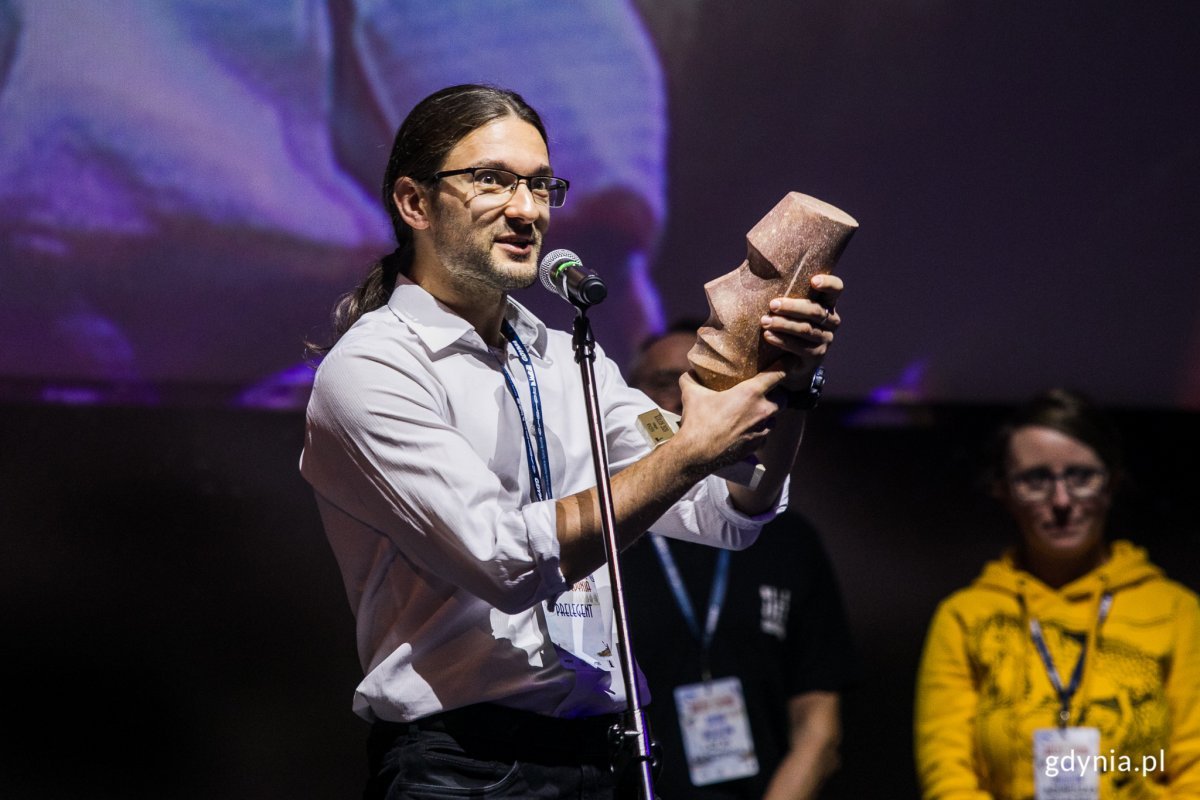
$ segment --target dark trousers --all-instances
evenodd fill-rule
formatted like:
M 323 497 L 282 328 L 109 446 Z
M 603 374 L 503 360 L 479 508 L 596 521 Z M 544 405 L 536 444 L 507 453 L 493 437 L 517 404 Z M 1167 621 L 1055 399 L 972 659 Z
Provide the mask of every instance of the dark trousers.
M 610 730 L 619 720 L 614 716 L 571 720 L 557 719 L 491 705 L 477 705 L 442 713 L 410 723 L 374 722 L 368 741 L 369 779 L 363 800 L 427 800 L 431 798 L 533 798 L 585 800 L 615 800 L 618 796 L 611 767 L 613 757 Z

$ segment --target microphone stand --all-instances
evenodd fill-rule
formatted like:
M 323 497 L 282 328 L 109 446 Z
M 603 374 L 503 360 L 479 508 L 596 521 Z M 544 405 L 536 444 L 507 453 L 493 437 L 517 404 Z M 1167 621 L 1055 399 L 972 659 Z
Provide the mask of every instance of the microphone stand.
M 601 416 L 594 372 L 595 343 L 585 301 L 572 301 L 578 311 L 573 328 L 575 359 L 580 366 L 589 423 L 594 466 L 601 509 L 602 530 L 613 598 L 614 619 L 617 629 L 619 658 L 627 696 L 627 709 L 621 722 L 613 726 L 612 732 L 615 748 L 614 770 L 619 798 L 623 788 L 632 785 L 628 769 L 637 769 L 636 779 L 639 790 L 637 796 L 643 800 L 655 800 L 652 771 L 654 764 L 651 741 L 643 712 L 639 686 L 635 674 L 633 653 L 625 610 L 625 601 L 620 571 L 614 507 L 612 498 L 607 449 Z

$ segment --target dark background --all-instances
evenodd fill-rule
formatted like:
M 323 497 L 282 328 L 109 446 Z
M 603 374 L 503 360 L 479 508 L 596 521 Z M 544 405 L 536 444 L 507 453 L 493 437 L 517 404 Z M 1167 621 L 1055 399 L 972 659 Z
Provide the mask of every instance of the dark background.
M 366 725 L 349 711 L 352 690 L 359 679 L 350 611 L 309 490 L 295 470 L 304 430 L 300 412 L 9 405 L 0 416 L 0 523 L 5 545 L 0 567 L 5 649 L 2 716 L 9 743 L 0 754 L 0 796 L 15 798 L 351 798 L 361 790 Z M 896 800 L 915 796 L 909 729 L 915 670 L 928 619 L 940 598 L 971 580 L 1008 542 L 1004 518 L 973 485 L 975 454 L 999 406 L 928 406 L 897 420 L 892 410 L 830 402 L 814 412 L 795 477 L 794 501 L 820 528 L 842 585 L 863 664 L 861 685 L 847 697 L 843 765 L 825 796 Z M 1154 560 L 1193 589 L 1200 588 L 1197 477 L 1200 419 L 1193 413 L 1115 409 L 1128 441 L 1133 482 L 1114 512 L 1113 533 L 1147 546 Z
M 1016 402 L 1054 383 L 1076 384 L 1107 404 L 1200 408 L 1200 225 L 1200 105 L 1186 99 L 1200 94 L 1200 5 L 1181 3 L 894 0 L 768 0 L 756 3 L 639 1 L 663 59 L 669 102 L 668 179 L 670 209 L 655 267 L 671 311 L 705 312 L 698 283 L 734 268 L 744 256 L 743 235 L 790 189 L 813 195 L 849 212 L 862 224 L 838 265 L 849 286 L 843 305 L 847 322 L 831 360 L 830 391 L 839 398 L 918 398 L 938 402 Z
M 1185 1 L 855 0 L 610 0 L 405 3 L 197 0 L 135 6 L 42 0 L 0 2 L 0 339 L 21 345 L 0 348 L 0 395 L 15 382 L 142 381 L 146 401 L 179 402 L 162 384 L 204 385 L 236 398 L 238 388 L 297 382 L 302 338 L 318 334 L 331 305 L 391 243 L 377 188 L 395 127 L 419 97 L 455 81 L 492 81 L 520 90 L 547 118 L 555 167 L 572 180 L 571 197 L 553 216 L 547 247 L 573 249 L 610 283 L 611 299 L 597 311 L 605 349 L 622 359 L 639 337 L 675 316 L 707 312 L 702 285 L 741 263 L 746 232 L 790 190 L 810 194 L 844 209 L 862 224 L 837 267 L 850 284 L 828 392 L 843 400 L 1010 403 L 1057 382 L 1075 385 L 1110 405 L 1200 410 L 1200 116 L 1200 4 Z M 521 298 L 558 326 L 569 322 L 569 307 L 537 288 Z M 250 396 L 246 404 L 303 403 L 301 386 L 290 398 Z

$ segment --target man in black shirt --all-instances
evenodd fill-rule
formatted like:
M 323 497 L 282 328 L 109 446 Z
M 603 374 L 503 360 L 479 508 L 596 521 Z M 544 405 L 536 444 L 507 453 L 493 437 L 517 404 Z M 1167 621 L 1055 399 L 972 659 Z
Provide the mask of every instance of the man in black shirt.
M 842 601 L 831 565 L 814 527 L 791 511 L 768 523 L 753 546 L 733 554 L 649 535 L 622 554 L 622 570 L 634 653 L 648 680 L 652 701 L 647 709 L 653 733 L 662 746 L 664 763 L 654 788 L 663 799 L 769 798 L 813 798 L 837 766 L 840 735 L 840 693 L 854 677 L 854 656 Z M 681 323 L 641 346 L 630 376 L 630 384 L 642 389 L 664 410 L 680 411 L 678 378 L 689 366 L 686 355 L 695 339 L 695 325 Z

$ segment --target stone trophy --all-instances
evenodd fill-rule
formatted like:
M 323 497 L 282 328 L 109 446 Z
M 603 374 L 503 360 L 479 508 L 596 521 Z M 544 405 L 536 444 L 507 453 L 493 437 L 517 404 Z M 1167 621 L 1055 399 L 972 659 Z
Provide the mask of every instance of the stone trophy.
M 806 195 L 791 191 L 747 235 L 747 258 L 738 268 L 704 285 L 711 315 L 698 332 L 697 342 L 688 355 L 698 381 L 709 389 L 724 390 L 756 374 L 783 354 L 763 340 L 760 319 L 768 310 L 768 302 L 775 297 L 809 297 L 811 279 L 815 274 L 831 272 L 858 224 L 855 219 L 834 206 Z
M 814 274 L 831 272 L 858 224 L 854 218 L 834 206 L 807 195 L 791 191 L 747 233 L 747 258 L 738 268 L 704 285 L 711 312 L 688 356 L 698 382 L 710 389 L 721 391 L 753 376 L 782 355 L 780 350 L 764 342 L 760 321 L 773 297 L 808 297 L 811 288 L 810 279 Z M 640 427 L 653 445 L 661 444 L 678 430 L 679 417 L 659 409 L 639 416 Z M 718 474 L 754 488 L 764 468 L 752 459 L 723 470 Z

